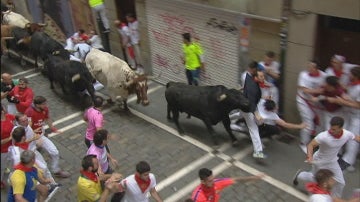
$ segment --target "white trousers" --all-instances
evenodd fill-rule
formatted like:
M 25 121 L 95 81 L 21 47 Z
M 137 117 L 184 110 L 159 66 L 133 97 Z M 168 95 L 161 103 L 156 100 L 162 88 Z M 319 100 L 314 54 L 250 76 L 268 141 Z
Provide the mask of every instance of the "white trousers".
M 243 116 L 246 122 L 247 126 L 249 130 L 250 136 L 253 144 L 254 152 L 258 152 L 263 151 L 261 140 L 259 133 L 258 127 L 256 123 L 254 114 L 252 113 L 245 113 L 244 111 Z
M 346 150 L 342 157 L 343 160 L 352 165 L 354 165 L 360 147 L 358 142 L 354 140 L 351 140 L 346 143 Z M 347 127 L 346 129 L 350 131 L 356 135 L 360 135 L 360 114 L 355 114 L 355 116 L 350 116 L 350 118 L 348 121 Z
M 50 155 L 51 159 L 51 171 L 55 173 L 60 171 L 61 170 L 59 166 L 59 158 L 60 158 L 58 149 L 56 147 L 52 141 L 48 138 L 46 136 L 42 135 L 41 138 L 36 141 L 37 146 L 43 148 Z
M 137 65 L 143 65 L 143 61 L 142 59 L 140 45 L 138 44 L 134 44 L 131 46 L 133 46 L 135 54 L 135 60 Z
M 307 127 L 303 129 L 300 130 L 300 142 L 305 145 L 307 145 L 311 140 L 311 136 L 313 132 L 316 128 L 314 121 L 315 116 L 317 116 L 317 110 L 315 109 L 310 108 L 310 107 L 303 99 L 298 96 L 297 99 L 297 104 L 298 110 L 300 114 L 302 121 L 302 122 L 306 123 Z
M 100 4 L 102 5 L 98 5 L 94 7 L 92 7 L 92 8 L 95 13 L 95 17 L 97 18 L 97 14 L 99 14 L 102 22 L 105 29 L 110 29 L 109 21 L 106 15 L 106 9 L 104 5 L 105 4 Z

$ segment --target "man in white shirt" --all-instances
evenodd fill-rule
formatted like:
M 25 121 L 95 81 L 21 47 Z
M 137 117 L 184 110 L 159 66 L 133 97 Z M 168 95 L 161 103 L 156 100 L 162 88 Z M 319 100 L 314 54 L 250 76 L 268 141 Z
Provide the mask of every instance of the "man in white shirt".
M 115 20 L 114 22 L 115 26 L 116 26 L 121 38 L 121 44 L 126 55 L 127 61 L 128 64 L 134 69 L 136 68 L 136 64 L 135 57 L 134 49 L 131 43 L 130 38 L 130 32 L 129 28 L 126 23 L 122 22 L 119 20 Z
M 143 62 L 141 54 L 140 43 L 140 42 L 139 24 L 134 14 L 130 13 L 126 15 L 126 19 L 128 23 L 128 27 L 130 32 L 130 39 L 131 45 L 134 47 L 136 65 L 141 67 L 143 66 Z
M 75 57 L 81 60 L 81 62 L 84 62 L 85 58 L 87 54 L 91 49 L 91 46 L 85 42 L 81 41 L 78 41 L 74 47 L 74 52 L 75 50 L 74 55 Z
M 274 101 L 270 99 L 261 99 L 258 105 L 257 110 L 255 113 L 255 115 L 257 119 L 259 127 L 259 131 L 261 138 L 267 137 L 271 137 L 272 135 L 279 134 L 281 131 L 279 127 L 276 125 L 278 125 L 285 128 L 292 129 L 302 129 L 306 127 L 306 123 L 297 124 L 289 123 L 280 118 L 276 112 L 276 105 Z
M 104 51 L 104 48 L 102 44 L 101 38 L 96 33 L 94 30 L 91 30 L 89 34 L 89 40 L 87 41 L 92 48 L 94 48 Z
M 326 74 L 318 69 L 320 68 L 315 61 L 310 61 L 308 64 L 307 70 L 300 72 L 298 79 L 297 94 L 296 98 L 298 110 L 300 114 L 302 121 L 306 123 L 307 127 L 300 131 L 300 147 L 305 154 L 306 152 L 306 145 L 311 141 L 311 136 L 315 134 L 316 129 L 316 125 L 318 125 L 320 121 L 319 114 L 319 107 L 311 101 L 312 97 L 317 94 L 321 94 L 321 86 L 325 81 Z
M 298 184 L 298 180 L 304 181 L 308 181 L 315 182 L 314 175 L 318 170 L 323 169 L 328 169 L 334 173 L 334 178 L 336 181 L 332 191 L 332 195 L 340 198 L 342 194 L 345 183 L 343 173 L 337 161 L 339 151 L 348 141 L 355 140 L 360 143 L 360 136 L 358 135 L 355 136 L 353 133 L 347 130 L 343 129 L 344 119 L 336 116 L 331 119 L 330 124 L 330 129 L 320 133 L 307 145 L 307 157 L 306 162 L 312 164 L 312 168 L 311 172 L 298 171 L 295 176 L 293 182 L 294 186 Z M 319 148 L 314 154 L 314 149 L 319 146 Z
M 123 202 L 148 202 L 149 200 L 147 196 L 149 192 L 153 198 L 158 202 L 162 202 L 162 200 L 155 187 L 156 185 L 156 179 L 154 175 L 155 174 L 150 173 L 150 166 L 147 162 L 143 161 L 140 161 L 136 166 L 136 173 L 127 177 L 120 182 L 121 187 L 125 190 L 125 194 L 123 200 Z

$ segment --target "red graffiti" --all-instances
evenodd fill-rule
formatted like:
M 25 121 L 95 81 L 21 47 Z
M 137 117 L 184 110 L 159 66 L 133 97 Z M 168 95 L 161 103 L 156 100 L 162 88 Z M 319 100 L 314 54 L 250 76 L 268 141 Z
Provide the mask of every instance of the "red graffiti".
M 155 54 L 154 59 L 154 61 L 153 62 L 161 67 L 166 68 L 168 68 L 169 64 L 169 60 L 165 57 L 158 54 Z
M 212 56 L 213 57 L 217 59 L 225 59 L 225 51 L 221 40 L 217 38 L 211 37 L 209 38 L 210 46 L 212 48 L 210 48 Z
M 156 41 L 163 45 L 168 46 L 170 45 L 169 36 L 169 35 L 163 32 L 152 30 L 151 31 Z
M 159 14 L 160 17 L 166 26 L 166 27 L 164 30 L 164 32 L 170 33 L 181 34 L 186 33 L 190 33 L 192 37 L 197 38 L 198 38 L 198 36 L 195 31 L 192 27 L 185 25 L 187 24 L 186 19 L 183 18 L 178 16 L 173 15 L 166 13 L 162 13 L 164 14 Z

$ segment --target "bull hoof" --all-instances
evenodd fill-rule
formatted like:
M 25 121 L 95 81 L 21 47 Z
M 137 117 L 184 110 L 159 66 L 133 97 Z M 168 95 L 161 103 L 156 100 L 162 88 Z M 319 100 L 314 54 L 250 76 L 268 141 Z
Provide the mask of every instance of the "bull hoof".
M 191 118 L 191 115 L 189 114 L 188 113 L 186 118 L 189 119 Z
M 232 146 L 235 147 L 239 146 L 239 142 L 236 140 L 234 141 L 232 141 Z
M 185 132 L 183 131 L 179 131 L 179 135 L 182 136 L 186 135 L 185 134 Z
M 167 116 L 167 120 L 170 122 L 173 122 L 173 119 L 171 117 Z

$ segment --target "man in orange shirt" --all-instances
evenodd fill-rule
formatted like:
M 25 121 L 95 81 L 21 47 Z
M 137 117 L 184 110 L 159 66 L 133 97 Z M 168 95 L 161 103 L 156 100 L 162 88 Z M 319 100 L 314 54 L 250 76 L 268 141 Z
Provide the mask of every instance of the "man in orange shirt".
M 248 181 L 261 179 L 261 178 L 265 176 L 262 174 L 254 176 L 243 177 L 225 178 L 214 178 L 214 177 L 211 170 L 207 168 L 203 168 L 199 170 L 199 177 L 201 181 L 201 184 L 196 187 L 192 194 L 192 195 L 191 199 L 195 202 L 218 202 L 220 199 L 220 194 L 223 189 L 237 182 L 244 181 Z

